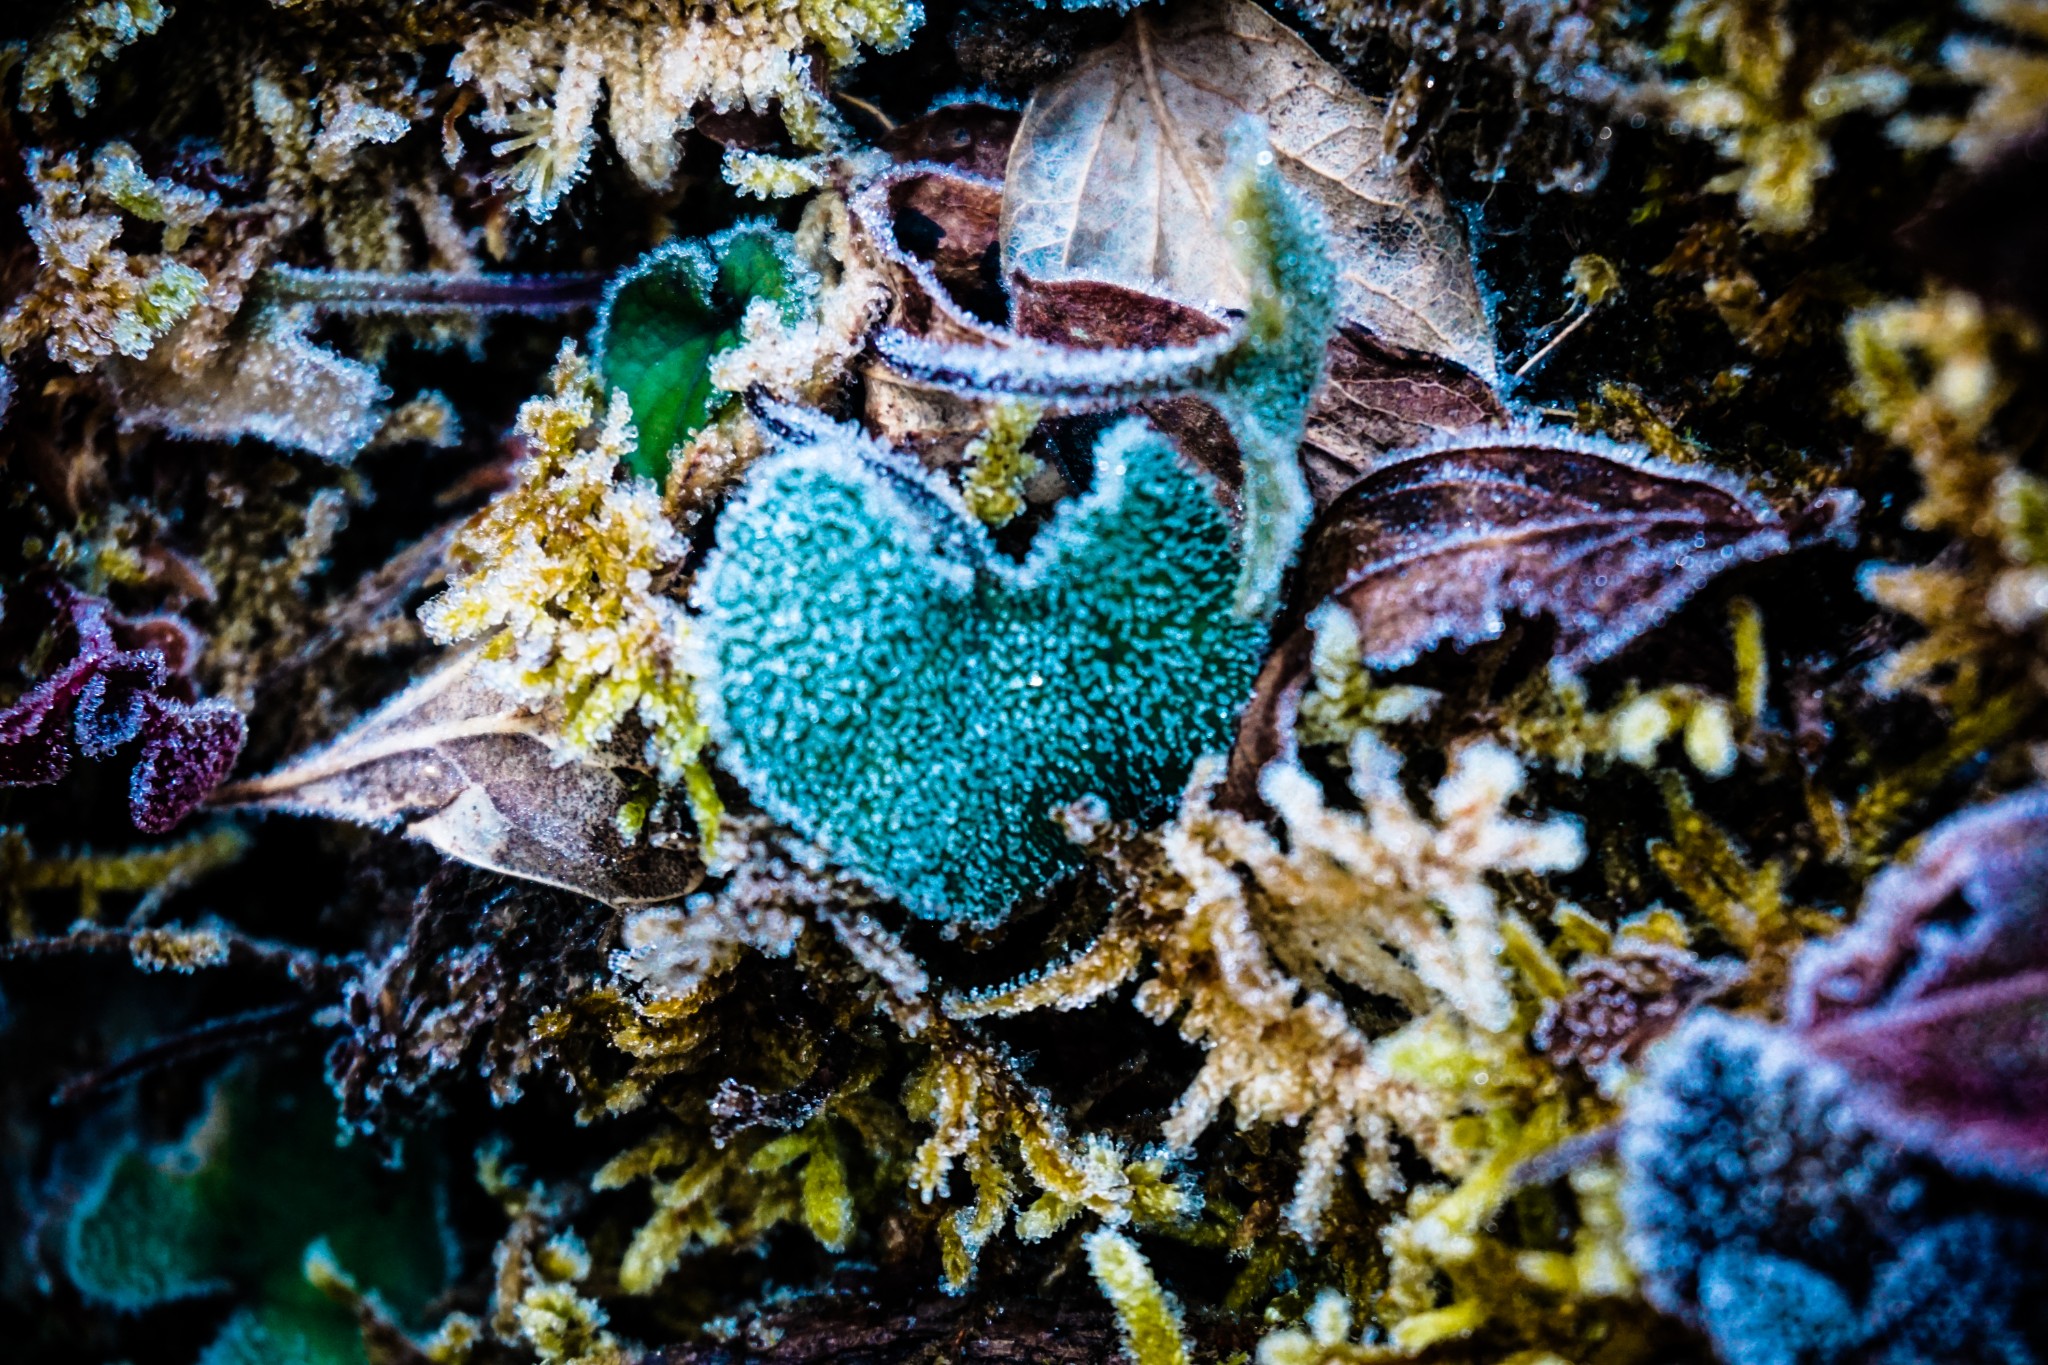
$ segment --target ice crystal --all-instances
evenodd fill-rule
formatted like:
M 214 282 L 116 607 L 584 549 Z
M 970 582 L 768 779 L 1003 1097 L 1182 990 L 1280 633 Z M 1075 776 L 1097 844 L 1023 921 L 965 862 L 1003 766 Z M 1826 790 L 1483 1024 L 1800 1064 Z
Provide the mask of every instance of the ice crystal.
M 1098 441 L 1094 487 L 1045 526 L 1022 566 L 1006 560 L 950 488 L 853 432 L 806 418 L 785 449 L 759 465 L 720 521 L 718 547 L 696 585 L 713 672 L 707 682 L 724 757 L 763 804 L 921 915 L 990 921 L 1079 861 L 1052 818 L 1053 807 L 1093 793 L 1121 816 L 1137 815 L 1170 793 L 1196 755 L 1227 743 L 1229 724 L 1250 683 L 1258 630 L 1228 610 L 1236 566 L 1228 525 L 1202 481 L 1180 468 L 1167 441 L 1133 420 Z
M 760 4 L 727 0 L 683 11 L 625 0 L 475 29 L 463 41 L 450 74 L 483 96 L 479 124 L 499 137 L 491 151 L 503 161 L 498 176 L 535 218 L 547 218 L 588 168 L 601 107 L 615 148 L 634 176 L 650 189 L 668 186 L 676 170 L 680 136 L 703 111 L 776 113 L 798 146 L 821 150 L 837 138 L 837 121 L 817 78 L 858 61 L 864 48 L 890 52 L 903 45 L 923 20 L 918 0 L 766 0 Z
M 698 756 L 705 739 L 680 655 L 685 629 L 682 606 L 657 590 L 683 554 L 683 542 L 662 513 L 657 489 L 645 479 L 617 475 L 636 447 L 626 395 L 606 392 L 571 346 L 565 346 L 550 379 L 551 393 L 522 406 L 517 428 L 531 452 L 518 470 L 519 483 L 473 519 L 457 539 L 457 552 L 468 568 L 419 613 L 427 632 L 442 644 L 482 639 L 488 682 L 519 703 L 538 708 L 558 703 L 565 709 L 561 737 L 570 752 L 586 756 L 613 739 L 620 724 L 633 717 L 645 729 L 644 758 L 665 785 L 685 784 L 708 836 L 717 801 Z
M 1023 1082 L 1007 1059 L 987 1047 L 943 1038 L 905 1092 L 911 1118 L 931 1125 L 932 1131 L 912 1157 L 911 1190 L 926 1202 L 948 1195 L 955 1168 L 966 1176 L 972 1197 L 941 1224 L 941 1254 L 947 1285 L 959 1290 L 968 1284 L 982 1249 L 1013 1217 L 1020 1240 L 1041 1241 L 1086 1213 L 1109 1225 L 1183 1226 L 1200 1207 L 1200 1196 L 1185 1182 L 1172 1178 L 1167 1160 L 1157 1152 L 1134 1156 L 1117 1142 L 1097 1134 L 1072 1135 L 1045 1093 Z M 1020 1211 L 1017 1166 L 1039 1194 Z
M 1509 870 L 1548 872 L 1576 868 L 1585 853 L 1578 826 L 1569 820 L 1521 821 L 1505 814 L 1524 777 L 1518 761 L 1500 747 L 1481 743 L 1458 749 L 1425 817 L 1411 807 L 1399 781 L 1401 758 L 1370 735 L 1362 734 L 1350 746 L 1350 788 L 1362 807 L 1359 815 L 1329 809 L 1309 775 L 1293 765 L 1274 764 L 1261 776 L 1260 791 L 1287 828 L 1288 853 L 1244 827 L 1233 851 L 1274 904 L 1275 945 L 1291 968 L 1313 980 L 1318 969 L 1421 1010 L 1445 1000 L 1479 1028 L 1497 1032 L 1509 1026 L 1513 1010 L 1501 968 L 1500 910 L 1482 874 Z

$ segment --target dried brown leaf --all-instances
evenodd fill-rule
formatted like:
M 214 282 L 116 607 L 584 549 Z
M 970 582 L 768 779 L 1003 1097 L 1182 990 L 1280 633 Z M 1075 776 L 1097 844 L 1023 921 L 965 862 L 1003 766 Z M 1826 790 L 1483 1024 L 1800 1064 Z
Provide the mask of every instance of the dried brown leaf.
M 1343 326 L 1329 345 L 1326 383 L 1308 417 L 1300 452 L 1304 474 L 1318 508 L 1327 506 L 1391 452 L 1482 426 L 1507 426 L 1507 411 L 1493 388 L 1472 371 L 1431 354 L 1388 343 L 1355 326 Z
M 1018 111 L 973 101 L 942 106 L 885 132 L 877 142 L 895 161 L 932 163 L 950 166 L 1000 183 L 1020 120 Z
M 1522 430 L 1475 434 L 1450 443 L 1395 454 L 1348 488 L 1310 527 L 1294 590 L 1293 623 L 1259 675 L 1233 751 L 1225 800 L 1241 809 L 1255 806 L 1257 773 L 1291 748 L 1294 717 L 1310 672 L 1312 637 L 1304 616 L 1326 602 L 1349 617 L 1359 636 L 1361 664 L 1376 671 L 1402 667 L 1446 640 L 1461 647 L 1498 637 L 1511 613 L 1555 622 L 1554 667 L 1575 672 L 1619 652 L 1725 569 L 1786 552 L 1806 536 L 1724 474 L 1669 464 L 1627 446 L 1546 432 Z M 1844 517 L 1850 504 L 1822 501 L 1816 512 Z
M 1001 189 L 994 182 L 923 165 L 900 167 L 878 176 L 851 197 L 848 208 L 856 236 L 880 269 L 891 295 L 888 324 L 911 335 L 940 341 L 989 346 L 1008 345 L 1009 333 L 974 316 L 955 299 L 931 260 L 907 248 L 896 226 L 901 206 L 923 204 L 918 212 L 942 234 L 934 245 L 943 248 L 947 235 L 964 239 L 960 256 L 970 255 L 964 243 L 1000 213 Z M 933 468 L 958 463 L 969 441 L 987 428 L 989 405 L 904 379 L 884 364 L 871 359 L 865 362 L 864 425 L 894 448 L 912 451 Z
M 1399 668 L 1445 640 L 1463 646 L 1499 636 L 1509 611 L 1556 622 L 1556 666 L 1573 672 L 1614 655 L 1725 569 L 1789 551 L 1792 537 L 1782 518 L 1728 476 L 1700 468 L 1680 468 L 1619 444 L 1527 430 L 1486 434 L 1392 458 L 1345 491 L 1311 530 L 1301 564 L 1297 601 L 1333 601 L 1353 618 L 1361 637 L 1363 664 L 1373 669 Z
M 337 741 L 269 775 L 219 789 L 212 803 L 323 816 L 388 828 L 403 823 L 405 833 L 464 863 L 585 895 L 618 907 L 670 901 L 690 892 L 700 880 L 704 869 L 694 849 L 626 844 L 615 819 L 629 789 L 616 770 L 599 762 L 558 760 L 547 716 L 524 713 L 477 677 L 475 652 L 456 656 L 390 701 Z
M 1433 183 L 1418 171 L 1381 165 L 1383 109 L 1353 88 L 1296 35 L 1247 0 L 1191 0 L 1164 13 L 1138 12 L 1120 40 L 1085 57 L 1067 74 L 1040 87 L 1027 108 L 1008 163 L 1003 221 L 1003 269 L 1045 282 L 1091 277 L 1167 295 L 1210 312 L 1245 308 L 1249 286 L 1214 227 L 1228 131 L 1247 114 L 1264 122 L 1284 174 L 1321 207 L 1339 266 L 1340 317 L 1398 345 L 1442 356 L 1491 381 L 1497 371 L 1493 342 L 1461 224 Z

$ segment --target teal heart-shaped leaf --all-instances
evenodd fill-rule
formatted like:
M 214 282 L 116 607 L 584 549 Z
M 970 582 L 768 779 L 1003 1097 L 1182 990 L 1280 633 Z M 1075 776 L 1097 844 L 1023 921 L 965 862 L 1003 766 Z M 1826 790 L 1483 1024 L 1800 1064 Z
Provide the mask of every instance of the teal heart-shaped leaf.
M 639 440 L 628 460 L 634 472 L 659 482 L 665 478 L 673 449 L 716 418 L 732 396 L 718 389 L 710 376 L 714 358 L 742 342 L 742 320 L 754 299 L 774 301 L 785 324 L 800 322 L 816 301 L 817 279 L 796 255 L 793 238 L 762 220 L 750 220 L 707 238 L 670 241 L 612 279 L 591 337 L 596 363 L 605 383 L 627 393 Z
M 717 546 L 698 581 L 710 720 L 725 761 L 762 805 L 919 915 L 988 923 L 1080 862 L 1053 815 L 1056 807 L 1093 795 L 1117 818 L 1135 817 L 1174 794 L 1197 756 L 1224 749 L 1254 673 L 1264 626 L 1232 610 L 1239 567 L 1232 527 L 1199 476 L 1183 468 L 1171 443 L 1140 420 L 1125 420 L 1098 441 L 1092 491 L 1060 509 L 1020 564 L 1003 557 L 951 488 L 851 430 L 820 423 L 757 466 L 719 523 Z

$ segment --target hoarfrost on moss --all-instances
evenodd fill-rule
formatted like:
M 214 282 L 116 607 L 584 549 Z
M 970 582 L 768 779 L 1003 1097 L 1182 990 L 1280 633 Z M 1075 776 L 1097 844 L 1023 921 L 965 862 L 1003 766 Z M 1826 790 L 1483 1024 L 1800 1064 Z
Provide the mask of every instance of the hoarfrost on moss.
M 515 487 L 474 518 L 457 539 L 457 553 L 471 566 L 419 612 L 429 635 L 444 644 L 487 638 L 482 651 L 487 682 L 507 696 L 534 709 L 558 702 L 565 708 L 561 737 L 569 753 L 587 756 L 609 742 L 627 718 L 637 719 L 645 734 L 644 758 L 664 785 L 685 785 L 702 826 L 713 820 L 717 800 L 698 757 L 705 740 L 681 654 L 686 629 L 682 607 L 659 590 L 683 554 L 683 541 L 662 513 L 658 491 L 644 479 L 617 476 L 636 448 L 628 401 L 622 393 L 607 394 L 571 346 L 564 347 L 550 380 L 551 395 L 524 404 L 516 428 L 529 448 Z

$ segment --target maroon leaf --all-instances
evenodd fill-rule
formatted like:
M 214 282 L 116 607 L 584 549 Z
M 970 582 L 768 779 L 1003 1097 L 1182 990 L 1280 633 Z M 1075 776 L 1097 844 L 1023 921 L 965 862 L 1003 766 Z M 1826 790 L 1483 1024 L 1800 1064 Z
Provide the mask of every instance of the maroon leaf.
M 1850 500 L 1824 501 L 1795 528 L 1723 474 L 1666 464 L 1619 444 L 1526 429 L 1485 434 L 1389 455 L 1326 508 L 1308 533 L 1289 612 L 1239 728 L 1221 800 L 1238 809 L 1257 809 L 1256 775 L 1292 747 L 1293 719 L 1309 677 L 1309 611 L 1327 602 L 1352 618 L 1361 640 L 1361 663 L 1378 670 L 1398 668 L 1446 641 L 1464 647 L 1500 635 L 1510 613 L 1555 621 L 1555 666 L 1574 671 L 1608 658 L 1667 616 L 1714 576 L 1741 563 L 1780 554 L 1846 518 Z
M 129 808 L 138 828 L 159 833 L 177 824 L 232 767 L 244 741 L 241 715 L 225 703 L 189 704 L 190 682 L 181 675 L 199 651 L 191 628 L 166 615 L 129 620 L 112 612 L 108 603 L 53 580 L 10 596 L 10 625 L 19 638 L 28 638 L 24 626 L 54 633 L 59 647 L 70 637 L 72 655 L 0 716 L 0 785 L 44 785 L 64 778 L 76 753 L 100 759 L 140 737 L 144 745 L 131 779 Z
M 1873 881 L 1856 924 L 1835 939 L 1808 947 L 1795 964 L 1790 1017 L 1811 1050 L 1842 1065 L 1859 1079 L 1858 1100 L 1874 1127 L 1958 1166 L 2048 1181 L 2048 788 L 2034 788 L 1949 819 L 1935 830 L 1912 861 L 1888 868 Z
M 129 802 L 132 822 L 146 833 L 163 833 L 176 826 L 229 776 L 246 740 L 244 717 L 230 704 L 217 700 L 195 704 L 156 701 L 145 726 L 143 748 L 131 776 Z
M 1614 655 L 1719 574 L 1735 565 L 1786 553 L 1793 543 L 1784 521 L 1725 474 L 1671 465 L 1619 444 L 1524 429 L 1393 455 L 1336 500 L 1310 529 L 1295 600 L 1309 605 L 1331 599 L 1354 619 L 1363 643 L 1363 663 L 1378 670 L 1402 666 L 1443 641 L 1463 646 L 1497 637 L 1509 612 L 1556 622 L 1556 666 L 1573 672 Z

